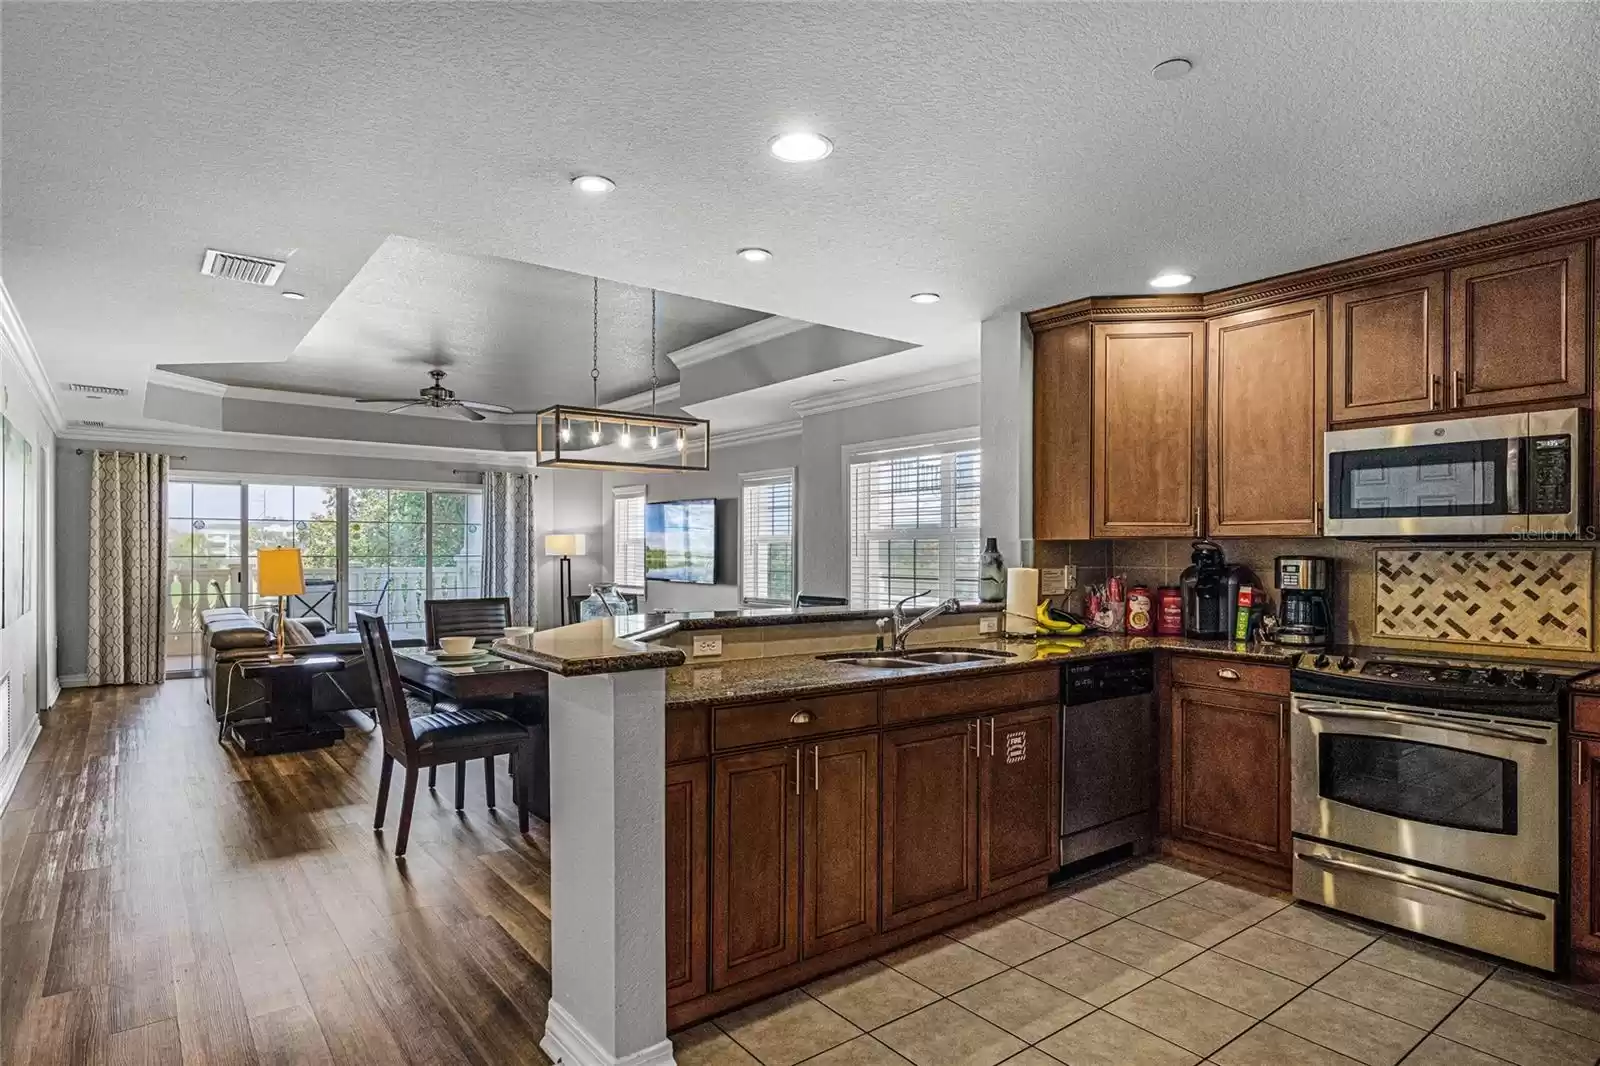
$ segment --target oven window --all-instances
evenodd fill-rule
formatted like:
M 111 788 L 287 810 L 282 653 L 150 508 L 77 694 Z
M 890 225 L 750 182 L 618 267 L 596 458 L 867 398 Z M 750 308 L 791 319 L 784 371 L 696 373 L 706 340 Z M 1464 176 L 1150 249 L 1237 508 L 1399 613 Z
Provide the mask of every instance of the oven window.
M 1456 748 L 1384 737 L 1355 734 L 1323 733 L 1319 735 L 1320 792 L 1323 797 L 1360 808 L 1413 821 L 1487 833 L 1516 835 L 1517 766 L 1514 762 Z
M 1332 495 L 1329 501 L 1331 517 L 1343 519 L 1480 516 L 1509 514 L 1511 501 L 1506 500 L 1507 440 L 1498 439 L 1339 452 L 1329 455 Z

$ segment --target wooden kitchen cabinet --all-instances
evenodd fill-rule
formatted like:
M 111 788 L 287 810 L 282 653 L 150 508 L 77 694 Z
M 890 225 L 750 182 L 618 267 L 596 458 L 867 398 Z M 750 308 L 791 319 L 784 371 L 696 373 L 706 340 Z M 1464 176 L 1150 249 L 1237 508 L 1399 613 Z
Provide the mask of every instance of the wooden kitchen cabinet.
M 801 749 L 797 744 L 718 758 L 713 761 L 711 987 L 720 988 L 796 962 L 800 959 Z
M 1410 278 L 1378 283 L 1332 294 L 1331 368 L 1331 421 L 1335 424 L 1374 419 L 1394 419 L 1428 414 L 1445 408 L 1445 273 L 1438 271 Z
M 1326 421 L 1327 337 L 1327 302 L 1317 298 L 1214 318 L 1208 322 L 1207 463 L 1208 536 L 1317 536 L 1320 532 L 1322 440 Z
M 1589 960 L 1584 975 L 1592 980 L 1600 971 L 1600 871 L 1596 868 L 1600 861 L 1600 784 L 1600 738 L 1574 735 L 1569 739 L 1573 757 L 1573 777 L 1571 783 L 1571 941 L 1577 962 L 1577 952 L 1587 953 L 1595 957 Z
M 978 887 L 980 895 L 988 895 L 1054 872 L 1060 865 L 1059 811 L 1060 805 L 1059 708 L 1054 705 L 1017 710 L 979 719 L 978 799 Z
M 666 873 L 666 943 L 667 1001 L 670 1006 L 705 994 L 708 989 L 708 909 L 710 793 L 708 764 L 704 761 L 668 766 L 666 773 L 665 834 Z
M 1085 323 L 1055 328 L 1038 334 L 1034 341 L 1033 460 L 1034 539 L 1039 540 L 1082 540 L 1091 537 L 1093 367 L 1090 325 Z
M 1450 271 L 1449 406 L 1458 409 L 1581 398 L 1590 391 L 1586 354 L 1589 339 L 1586 246 L 1582 242 L 1506 256 Z
M 889 730 L 882 737 L 882 924 L 885 931 L 977 899 L 977 721 L 969 718 L 935 724 Z
M 1093 421 L 1092 534 L 1098 537 L 1189 537 L 1199 535 L 1203 500 L 1205 421 L 1205 323 L 1177 321 L 1106 324 L 1093 326 Z
M 810 786 L 802 789 L 803 816 L 802 955 L 808 958 L 873 935 L 878 931 L 879 742 L 875 734 L 809 744 L 802 752 L 803 771 Z
M 1287 705 L 1285 699 L 1242 691 L 1173 685 L 1170 698 L 1171 804 L 1170 824 L 1172 836 L 1285 868 L 1291 863 L 1290 793 Z

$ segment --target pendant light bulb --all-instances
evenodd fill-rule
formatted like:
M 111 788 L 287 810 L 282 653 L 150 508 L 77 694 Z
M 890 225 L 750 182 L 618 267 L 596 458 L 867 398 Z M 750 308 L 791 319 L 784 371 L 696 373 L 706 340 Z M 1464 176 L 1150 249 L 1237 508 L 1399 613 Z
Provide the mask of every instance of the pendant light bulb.
M 655 450 L 659 448 L 659 440 L 657 430 L 652 428 L 648 438 L 648 446 L 651 450 Z
M 686 446 L 686 439 L 684 433 L 680 430 L 677 437 L 676 444 L 677 450 L 681 452 L 685 450 Z
M 602 432 L 600 423 L 597 419 L 589 436 L 591 445 L 597 445 L 601 443 L 602 439 Z
M 618 438 L 618 444 L 625 449 L 630 448 L 632 443 L 630 427 L 625 423 Z
M 568 443 L 571 441 L 572 433 L 570 421 L 563 420 L 559 433 L 560 439 L 563 443 Z

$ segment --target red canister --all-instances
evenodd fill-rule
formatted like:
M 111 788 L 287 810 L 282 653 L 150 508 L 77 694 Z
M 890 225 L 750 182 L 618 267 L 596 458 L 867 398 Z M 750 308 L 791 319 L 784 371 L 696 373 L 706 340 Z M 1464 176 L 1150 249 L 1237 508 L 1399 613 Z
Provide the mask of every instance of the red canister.
M 1183 636 L 1183 625 L 1182 598 L 1179 588 L 1170 586 L 1164 586 L 1157 589 L 1155 612 L 1155 633 L 1160 636 Z
M 1154 630 L 1154 620 L 1152 614 L 1152 602 L 1150 590 L 1143 586 L 1134 586 L 1127 592 L 1126 609 L 1126 634 L 1134 636 L 1149 636 Z

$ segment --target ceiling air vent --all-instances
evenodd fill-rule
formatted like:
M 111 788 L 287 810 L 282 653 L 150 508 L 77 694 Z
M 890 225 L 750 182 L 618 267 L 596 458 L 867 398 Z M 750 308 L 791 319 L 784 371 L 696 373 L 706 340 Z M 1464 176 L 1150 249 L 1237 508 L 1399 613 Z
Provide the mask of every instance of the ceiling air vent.
M 76 427 L 87 428 L 104 428 L 106 424 L 103 420 L 73 420 L 72 425 Z
M 286 262 L 259 257 L 208 249 L 205 254 L 200 272 L 204 275 L 264 286 L 272 286 L 276 284 L 285 266 Z
M 122 397 L 128 395 L 128 389 L 120 387 L 71 382 L 60 386 L 63 391 L 77 393 L 95 397 Z

